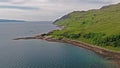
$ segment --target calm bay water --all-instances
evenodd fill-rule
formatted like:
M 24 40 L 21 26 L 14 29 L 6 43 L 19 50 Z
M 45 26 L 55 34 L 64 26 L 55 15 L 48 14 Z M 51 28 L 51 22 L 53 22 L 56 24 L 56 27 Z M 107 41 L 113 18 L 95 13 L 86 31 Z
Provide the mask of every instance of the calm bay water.
M 109 62 L 101 57 L 102 56 L 97 55 L 94 53 L 88 50 L 75 46 L 74 46 L 70 44 L 54 42 L 49 42 L 41 40 L 22 40 L 16 41 L 11 39 L 13 39 L 19 37 L 28 36 L 32 36 L 41 33 L 47 32 L 57 28 L 49 22 L 19 22 L 9 23 L 5 22 L 7 23 L 0 23 L 0 68 L 112 68 Z

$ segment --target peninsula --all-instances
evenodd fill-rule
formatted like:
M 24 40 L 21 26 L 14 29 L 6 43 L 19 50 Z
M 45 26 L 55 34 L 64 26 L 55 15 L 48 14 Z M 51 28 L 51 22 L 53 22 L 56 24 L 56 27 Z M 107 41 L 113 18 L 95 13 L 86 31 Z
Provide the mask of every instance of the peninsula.
M 74 11 L 60 18 L 53 22 L 56 25 L 60 26 L 64 26 L 65 27 L 61 30 L 54 30 L 46 34 L 43 34 L 32 37 L 17 38 L 13 40 L 28 39 L 40 39 L 50 41 L 59 42 L 63 42 L 68 43 L 81 47 L 94 51 L 96 53 L 101 55 L 109 60 L 110 60 L 117 64 L 120 65 L 120 2 L 119 4 L 115 4 L 107 6 L 105 6 L 99 9 L 94 9 L 86 11 Z
M 12 20 L 4 19 L 0 19 L 0 22 L 26 22 L 23 20 Z

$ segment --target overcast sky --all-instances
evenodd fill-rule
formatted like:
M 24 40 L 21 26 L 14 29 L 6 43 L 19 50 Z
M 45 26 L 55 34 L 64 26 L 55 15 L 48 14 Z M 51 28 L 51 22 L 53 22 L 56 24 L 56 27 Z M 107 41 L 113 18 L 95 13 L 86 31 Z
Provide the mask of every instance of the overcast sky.
M 120 0 L 0 0 L 0 19 L 12 19 L 25 20 L 40 21 L 46 21 L 44 20 L 49 21 L 47 20 L 52 21 L 53 21 L 58 18 L 64 15 L 65 14 L 66 14 L 73 11 L 77 11 L 93 9 L 97 9 L 105 5 L 113 4 L 118 3 L 120 2 Z

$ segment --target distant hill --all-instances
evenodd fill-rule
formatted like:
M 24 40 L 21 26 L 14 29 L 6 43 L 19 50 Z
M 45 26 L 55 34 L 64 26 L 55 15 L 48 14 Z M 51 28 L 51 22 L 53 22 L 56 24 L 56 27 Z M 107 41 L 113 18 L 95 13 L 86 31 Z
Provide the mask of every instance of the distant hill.
M 78 40 L 89 43 L 105 47 L 113 49 L 110 47 L 115 47 L 115 49 L 120 50 L 120 3 L 118 4 L 116 4 L 102 7 L 101 9 L 95 9 L 87 11 L 75 11 L 68 14 L 64 16 L 59 19 L 58 19 L 53 23 L 61 26 L 62 26 L 66 27 L 62 30 L 60 31 L 54 31 L 52 34 L 53 37 L 58 38 L 66 38 Z
M 0 19 L 0 22 L 26 22 L 22 20 L 12 20 L 4 19 Z

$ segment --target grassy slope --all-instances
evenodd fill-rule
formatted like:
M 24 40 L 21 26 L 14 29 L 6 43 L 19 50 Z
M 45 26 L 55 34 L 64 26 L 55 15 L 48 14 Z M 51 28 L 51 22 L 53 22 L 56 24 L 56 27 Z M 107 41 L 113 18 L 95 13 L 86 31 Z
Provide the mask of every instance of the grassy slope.
M 65 38 L 73 39 L 78 40 L 89 43 L 94 44 L 101 45 L 103 47 L 110 49 L 116 50 L 120 50 L 120 39 L 118 35 L 120 35 L 120 4 L 115 4 L 117 5 L 113 5 L 102 7 L 102 8 L 97 10 L 81 11 L 75 11 L 66 15 L 59 19 L 54 22 L 54 23 L 58 25 L 65 26 L 65 28 L 63 30 L 59 31 L 54 31 L 52 34 L 53 37 L 58 38 Z M 104 45 L 103 43 L 96 44 L 98 43 L 93 41 L 96 39 L 96 40 L 103 39 L 100 41 L 104 41 L 102 40 L 110 37 L 113 36 L 111 35 L 118 36 L 118 39 L 111 41 L 105 41 Z M 91 36 L 90 34 L 90 38 L 87 38 L 83 36 L 87 36 L 85 35 L 90 33 L 95 33 L 96 36 L 91 37 Z M 72 34 L 79 35 L 81 35 L 76 37 L 78 38 L 71 37 L 73 38 L 71 38 L 70 34 L 71 36 Z M 97 37 L 97 39 L 95 38 L 92 37 Z M 69 37 L 65 37 L 68 35 Z M 109 39 L 113 39 L 115 38 L 111 38 Z M 115 45 L 117 46 L 114 46 Z

